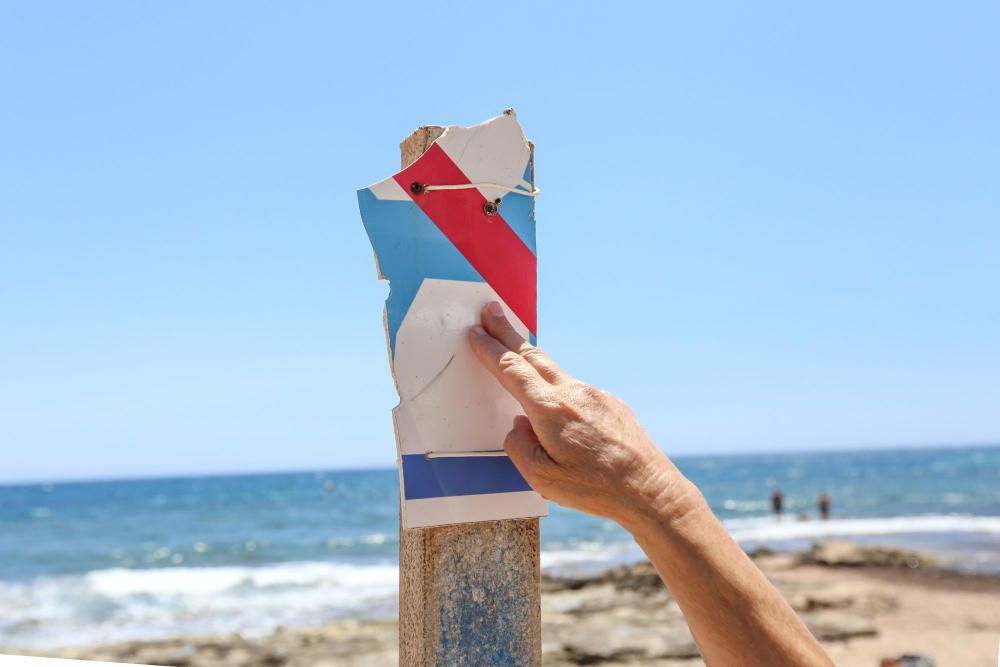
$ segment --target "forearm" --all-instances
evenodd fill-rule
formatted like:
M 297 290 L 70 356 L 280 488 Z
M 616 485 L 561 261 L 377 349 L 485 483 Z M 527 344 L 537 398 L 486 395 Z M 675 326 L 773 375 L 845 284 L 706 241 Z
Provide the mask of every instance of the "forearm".
M 707 665 L 722 667 L 730 665 L 763 666 L 784 665 L 809 667 L 832 664 L 821 647 L 787 603 L 725 530 L 693 484 L 682 478 L 670 485 L 668 498 L 652 504 L 627 522 L 626 526 L 654 565 L 684 614 Z

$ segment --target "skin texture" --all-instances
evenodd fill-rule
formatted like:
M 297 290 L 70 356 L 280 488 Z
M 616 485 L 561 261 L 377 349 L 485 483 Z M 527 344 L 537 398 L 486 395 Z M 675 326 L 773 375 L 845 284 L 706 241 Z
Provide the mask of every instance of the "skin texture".
M 634 414 L 623 402 L 568 375 L 536 347 L 524 340 L 508 322 L 499 303 L 488 304 L 482 312 L 481 325 L 469 329 L 469 340 L 478 358 L 523 408 L 525 415 L 516 417 L 503 448 L 530 485 L 544 497 L 567 507 L 614 520 L 630 531 L 657 570 L 683 612 L 708 667 L 739 665 L 751 667 L 832 665 L 825 652 L 789 606 L 717 520 L 697 488 L 685 478 L 647 434 Z

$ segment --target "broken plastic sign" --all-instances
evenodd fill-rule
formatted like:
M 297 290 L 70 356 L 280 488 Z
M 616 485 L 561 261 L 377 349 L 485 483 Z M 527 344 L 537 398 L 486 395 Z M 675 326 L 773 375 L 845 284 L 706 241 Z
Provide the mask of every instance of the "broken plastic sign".
M 547 514 L 547 503 L 531 489 L 509 459 L 502 455 L 502 442 L 521 409 L 474 357 L 466 338 L 468 328 L 478 322 L 480 311 L 489 301 L 500 301 L 513 325 L 525 338 L 536 340 L 536 258 L 531 149 L 512 110 L 475 127 L 450 127 L 414 162 L 395 175 L 358 192 L 362 220 L 375 251 L 379 277 L 390 281 L 390 293 L 385 305 L 385 322 L 391 367 L 401 401 L 393 411 L 396 435 L 404 527 L 411 528 L 477 521 L 541 516 Z

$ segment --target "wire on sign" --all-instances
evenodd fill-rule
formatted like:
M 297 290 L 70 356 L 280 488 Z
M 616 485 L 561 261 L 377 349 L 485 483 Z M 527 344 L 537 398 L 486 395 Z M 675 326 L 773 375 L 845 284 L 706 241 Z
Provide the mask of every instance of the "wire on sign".
M 409 189 L 415 194 L 421 194 L 425 192 L 477 188 L 493 188 L 520 195 L 534 197 L 540 193 L 540 189 L 534 187 L 531 191 L 494 183 L 445 184 L 435 185 L 430 185 L 417 182 L 412 182 Z

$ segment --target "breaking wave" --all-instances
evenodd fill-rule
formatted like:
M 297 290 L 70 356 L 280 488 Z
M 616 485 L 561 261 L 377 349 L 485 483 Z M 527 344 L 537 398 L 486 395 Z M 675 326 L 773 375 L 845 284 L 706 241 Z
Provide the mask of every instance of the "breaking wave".
M 29 649 L 192 634 L 240 632 L 246 635 L 261 635 L 281 626 L 314 626 L 339 617 L 374 617 L 394 615 L 397 603 L 398 567 L 390 562 L 364 564 L 321 561 L 307 561 L 255 566 L 165 567 L 150 569 L 110 568 L 74 575 L 48 575 L 22 581 L 0 581 L 0 646 Z M 745 545 L 807 543 L 818 538 L 900 536 L 922 534 L 937 534 L 944 546 L 970 536 L 985 537 L 991 549 L 985 571 L 1000 572 L 1000 517 L 953 515 L 797 521 L 791 516 L 780 522 L 771 517 L 727 519 L 724 523 L 736 539 Z M 549 543 L 542 548 L 541 561 L 544 571 L 555 574 L 587 574 L 642 558 L 639 548 L 619 532 L 607 538 L 572 544 Z
M 88 644 L 137 638 L 146 639 L 173 635 L 236 632 L 259 635 L 282 625 L 313 626 L 341 616 L 382 616 L 394 613 L 396 601 L 398 570 L 394 564 L 359 565 L 325 562 L 304 562 L 254 567 L 235 566 L 130 570 L 119 568 L 93 571 L 82 575 L 43 576 L 27 582 L 0 582 L 0 645 L 27 648 Z
M 959 515 L 925 515 L 882 518 L 848 518 L 825 521 L 814 520 L 798 521 L 793 517 L 785 517 L 780 522 L 771 517 L 739 518 L 723 521 L 735 540 L 742 542 L 765 542 L 791 540 L 807 540 L 823 538 L 940 533 L 980 533 L 1000 535 L 1000 517 L 990 517 Z

